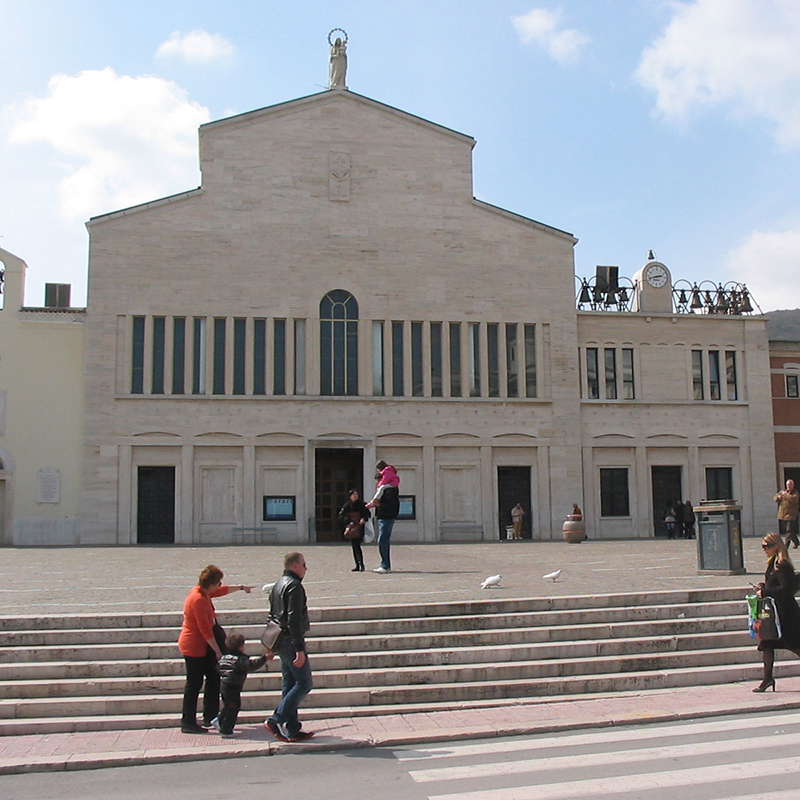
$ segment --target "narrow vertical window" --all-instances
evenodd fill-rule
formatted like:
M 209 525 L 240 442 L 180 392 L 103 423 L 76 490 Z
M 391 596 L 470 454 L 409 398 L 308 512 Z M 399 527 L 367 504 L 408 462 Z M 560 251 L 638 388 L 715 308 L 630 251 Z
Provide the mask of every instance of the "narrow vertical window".
M 430 359 L 431 381 L 431 396 L 437 397 L 441 397 L 443 393 L 442 354 L 442 322 L 430 322 Z
M 510 397 L 519 397 L 519 387 L 518 372 L 519 368 L 517 350 L 517 324 L 507 324 L 505 327 L 506 349 L 507 383 L 507 395 Z
M 470 377 L 470 396 L 476 397 L 481 395 L 480 364 L 481 353 L 480 352 L 480 323 L 468 323 L 468 330 L 469 363 Z
M 411 329 L 412 383 L 412 396 L 423 396 L 423 365 L 422 326 L 422 322 L 411 322 Z
M 791 398 L 796 398 L 800 397 L 800 376 L 796 375 L 786 375 L 786 397 Z
M 708 352 L 709 364 L 709 378 L 710 400 L 721 400 L 721 394 L 720 354 L 719 351 L 713 350 Z
M 262 395 L 266 394 L 266 319 L 255 319 L 253 325 L 253 395 Z
M 630 517 L 629 491 L 628 468 L 600 468 L 601 513 L 601 517 Z
M 461 362 L 461 323 L 450 323 L 449 328 L 450 354 L 450 397 L 460 397 L 462 393 Z
M 537 377 L 536 352 L 535 325 L 524 325 L 524 332 L 525 382 L 525 393 L 527 397 L 532 398 L 537 397 Z
M 385 392 L 384 375 L 384 325 L 383 321 L 373 321 L 372 332 L 372 353 L 373 375 L 373 396 L 383 396 Z
M 143 394 L 144 368 L 145 328 L 145 317 L 133 317 L 132 365 L 131 394 Z
M 205 394 L 206 390 L 206 331 L 207 323 L 206 318 L 194 318 L 193 323 L 193 369 L 192 390 L 193 394 Z
M 392 394 L 395 396 L 404 396 L 404 356 L 403 325 L 403 321 L 392 321 Z
M 729 500 L 733 499 L 732 467 L 708 467 L 706 470 L 706 498 L 709 500 Z
M 152 372 L 151 392 L 154 394 L 164 394 L 165 347 L 166 319 L 162 316 L 158 316 L 153 318 Z
M 737 377 L 736 368 L 736 355 L 735 351 L 726 351 L 725 355 L 726 365 L 727 400 L 734 401 L 738 399 Z
M 627 348 L 622 348 L 622 372 L 623 394 L 623 399 L 628 400 L 635 400 L 634 366 L 633 361 L 633 349 Z
M 344 290 L 332 290 L 320 301 L 320 390 L 322 395 L 358 395 L 358 304 L 354 296 Z
M 606 399 L 617 399 L 618 395 L 617 390 L 617 379 L 616 356 L 616 352 L 615 348 L 604 348 L 604 355 L 605 379 L 605 395 Z
M 273 325 L 273 345 L 274 349 L 273 356 L 273 395 L 286 395 L 286 319 L 275 319 Z
M 693 400 L 704 400 L 704 378 L 702 358 L 702 351 L 698 350 L 692 350 L 692 368 Z
M 234 318 L 233 367 L 233 395 L 241 395 L 245 394 L 245 362 L 246 340 L 246 319 L 242 318 Z
M 499 324 L 490 322 L 487 326 L 487 349 L 488 371 L 488 395 L 491 397 L 500 397 L 499 352 Z
M 587 348 L 586 353 L 587 389 L 587 395 L 588 399 L 599 399 L 599 383 L 598 348 Z
M 294 324 L 294 395 L 305 395 L 306 391 L 306 321 L 303 319 L 296 319 Z
M 177 395 L 182 395 L 185 391 L 185 365 L 186 335 L 186 319 L 182 317 L 177 317 L 173 319 L 173 347 L 172 370 L 172 394 Z
M 226 329 L 226 318 L 214 318 L 213 368 L 213 384 L 212 393 L 216 395 L 225 395 Z

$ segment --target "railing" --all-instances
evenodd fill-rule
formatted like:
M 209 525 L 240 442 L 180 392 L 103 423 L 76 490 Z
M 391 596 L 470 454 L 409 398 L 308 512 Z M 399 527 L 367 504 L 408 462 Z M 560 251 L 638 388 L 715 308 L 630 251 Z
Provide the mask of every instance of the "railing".
M 698 283 L 680 279 L 672 285 L 672 311 L 679 314 L 730 315 L 763 314 L 744 284 L 733 281 L 718 283 L 708 280 Z M 621 277 L 612 283 L 597 276 L 588 279 L 575 277 L 577 288 L 576 298 L 576 308 L 580 310 L 622 312 L 631 312 L 638 308 L 636 300 L 637 287 L 630 278 Z

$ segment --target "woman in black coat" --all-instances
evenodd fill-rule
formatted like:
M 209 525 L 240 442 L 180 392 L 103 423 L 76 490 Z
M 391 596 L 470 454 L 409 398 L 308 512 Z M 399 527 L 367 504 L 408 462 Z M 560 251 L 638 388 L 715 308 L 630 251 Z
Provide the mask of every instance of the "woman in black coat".
M 351 528 L 357 535 L 348 537 L 351 543 L 355 566 L 352 572 L 364 571 L 364 560 L 361 546 L 364 534 L 364 525 L 371 515 L 364 501 L 360 499 L 359 492 L 353 488 L 348 494 L 348 500 L 339 512 L 339 518 L 345 525 L 345 531 L 352 524 L 358 528 Z
M 800 609 L 794 596 L 796 584 L 795 571 L 782 538 L 778 533 L 770 532 L 763 538 L 762 547 L 768 560 L 764 581 L 757 586 L 758 596 L 774 598 L 781 627 L 781 638 L 773 641 L 759 642 L 758 649 L 762 652 L 764 667 L 763 679 L 760 685 L 752 691 L 763 692 L 770 688 L 775 692 L 775 681 L 773 677 L 773 669 L 776 649 L 787 649 L 800 656 Z

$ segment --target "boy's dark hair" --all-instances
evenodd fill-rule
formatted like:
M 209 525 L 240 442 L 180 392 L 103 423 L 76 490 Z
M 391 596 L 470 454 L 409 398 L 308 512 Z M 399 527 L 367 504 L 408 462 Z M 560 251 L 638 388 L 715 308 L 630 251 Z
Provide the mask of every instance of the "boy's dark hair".
M 238 651 L 242 648 L 245 642 L 245 637 L 238 633 L 232 633 L 227 635 L 225 642 L 226 648 L 229 652 Z
M 377 462 L 376 466 L 376 470 L 381 470 L 385 469 L 388 465 L 384 460 L 381 460 Z

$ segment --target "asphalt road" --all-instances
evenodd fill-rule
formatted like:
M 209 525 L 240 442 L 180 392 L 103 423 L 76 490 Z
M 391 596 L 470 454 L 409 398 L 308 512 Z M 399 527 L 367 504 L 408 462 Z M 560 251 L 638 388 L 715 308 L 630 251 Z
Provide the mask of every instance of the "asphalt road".
M 283 797 L 295 800 L 517 800 L 570 800 L 611 797 L 640 800 L 796 800 L 800 786 L 800 714 L 779 712 L 686 722 L 600 729 L 562 734 L 499 738 L 393 749 L 362 749 L 323 754 L 303 753 L 267 757 L 144 766 L 88 772 L 11 775 L 0 778 L 0 796 L 5 800 L 40 800 L 129 798 L 135 800 L 196 800 L 203 797 L 235 797 L 239 800 L 263 800 L 267 797 Z

